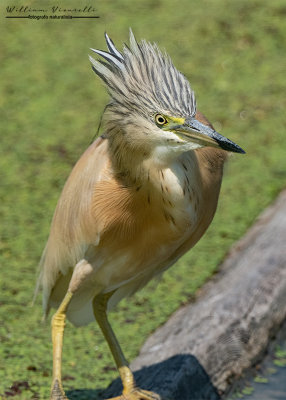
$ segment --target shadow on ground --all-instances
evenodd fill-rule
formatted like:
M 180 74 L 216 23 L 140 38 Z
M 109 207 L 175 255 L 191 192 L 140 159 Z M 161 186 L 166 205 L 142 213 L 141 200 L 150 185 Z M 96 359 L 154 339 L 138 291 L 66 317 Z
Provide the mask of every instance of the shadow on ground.
M 204 369 L 193 355 L 183 355 L 174 356 L 164 361 L 142 369 L 135 372 L 135 378 L 138 386 L 144 389 L 153 391 L 161 396 L 162 400 L 220 400 L 220 396 L 215 388 L 212 384 L 209 377 Z M 120 395 L 122 391 L 122 387 L 120 379 L 115 379 L 107 389 L 103 391 L 95 390 L 75 390 L 67 393 L 70 400 L 93 400 L 106 399 Z

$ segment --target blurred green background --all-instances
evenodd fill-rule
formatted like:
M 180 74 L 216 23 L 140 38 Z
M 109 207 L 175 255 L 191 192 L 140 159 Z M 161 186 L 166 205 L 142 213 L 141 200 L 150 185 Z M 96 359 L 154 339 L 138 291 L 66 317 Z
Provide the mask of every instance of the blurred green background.
M 39 295 L 35 305 L 31 306 L 36 278 L 37 265 L 48 235 L 51 218 L 63 185 L 73 165 L 92 140 L 108 97 L 100 81 L 91 70 L 87 56 L 90 47 L 105 49 L 104 34 L 106 30 L 119 48 L 128 40 L 128 28 L 132 28 L 138 40 L 142 38 L 156 42 L 169 53 L 178 69 L 186 75 L 196 93 L 198 107 L 212 122 L 216 129 L 242 146 L 247 152 L 246 156 L 233 155 L 227 165 L 218 210 L 214 222 L 201 242 L 166 273 L 157 287 L 154 282 L 130 300 L 124 301 L 109 317 L 129 360 L 134 358 L 148 335 L 161 324 L 182 304 L 194 298 L 195 292 L 215 271 L 233 243 L 244 233 L 264 207 L 268 205 L 285 185 L 286 174 L 285 125 L 285 20 L 286 8 L 284 0 L 242 0 L 238 1 L 222 0 L 189 1 L 151 0 L 134 2 L 130 0 L 106 1 L 36 1 L 18 2 L 1 2 L 0 54 L 1 62 L 0 96 L 1 150 L 0 255 L 1 259 L 0 330 L 0 398 L 48 399 L 51 380 L 52 352 L 50 337 L 50 323 L 41 323 L 41 300 Z M 63 362 L 63 381 L 70 399 L 100 399 L 100 391 L 117 375 L 112 358 L 96 324 L 76 329 L 68 323 L 65 334 Z M 36 8 L 52 6 L 71 7 L 95 6 L 98 19 L 49 20 L 5 19 L 7 5 L 26 5 Z

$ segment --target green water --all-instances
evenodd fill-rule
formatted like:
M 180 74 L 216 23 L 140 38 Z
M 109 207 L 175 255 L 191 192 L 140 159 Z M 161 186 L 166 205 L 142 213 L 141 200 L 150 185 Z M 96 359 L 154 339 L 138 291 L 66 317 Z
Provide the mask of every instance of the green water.
M 240 399 L 251 400 L 286 400 L 286 340 L 284 336 L 284 339 L 279 341 L 269 352 L 264 361 L 239 381 L 235 385 L 227 399 L 228 400 Z

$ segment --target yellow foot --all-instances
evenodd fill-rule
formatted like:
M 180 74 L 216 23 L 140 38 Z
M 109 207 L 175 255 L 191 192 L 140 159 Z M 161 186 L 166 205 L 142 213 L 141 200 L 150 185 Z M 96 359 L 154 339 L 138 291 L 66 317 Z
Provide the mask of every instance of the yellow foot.
M 66 396 L 62 386 L 58 379 L 56 379 L 53 383 L 50 400 L 68 400 L 68 398 Z
M 123 395 L 110 399 L 106 399 L 109 400 L 162 400 L 162 398 L 157 394 L 152 392 L 137 388 L 135 388 L 135 389 L 128 393 L 122 394 Z

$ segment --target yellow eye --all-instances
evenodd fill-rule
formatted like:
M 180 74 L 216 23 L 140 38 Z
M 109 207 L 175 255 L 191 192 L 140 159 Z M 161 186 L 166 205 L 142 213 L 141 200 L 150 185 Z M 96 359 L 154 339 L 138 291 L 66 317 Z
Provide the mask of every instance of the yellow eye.
M 160 114 L 156 114 L 155 119 L 156 124 L 160 126 L 161 126 L 165 125 L 168 121 L 167 120 L 164 116 Z

